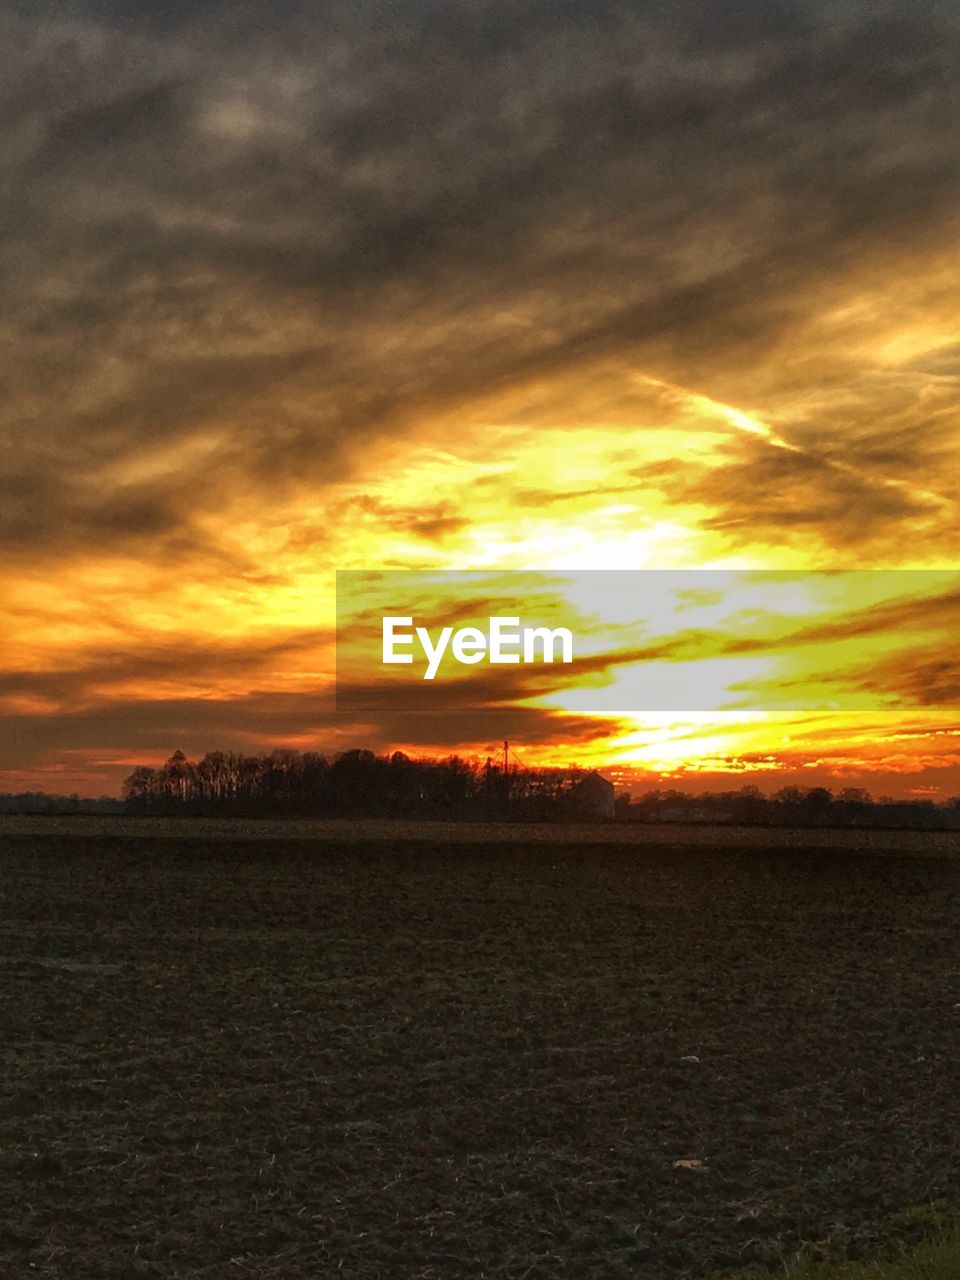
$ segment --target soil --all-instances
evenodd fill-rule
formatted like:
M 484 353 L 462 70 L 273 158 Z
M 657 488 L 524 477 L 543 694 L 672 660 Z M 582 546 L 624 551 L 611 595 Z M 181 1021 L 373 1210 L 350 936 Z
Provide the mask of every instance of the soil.
M 5 1086 L 0 1107 L 0 1275 L 129 1280 L 139 1277 L 430 1280 L 555 1277 L 674 1280 L 755 1264 L 776 1272 L 801 1248 L 828 1257 L 862 1257 L 923 1232 L 914 1205 L 960 1201 L 960 859 L 814 848 L 715 847 L 699 832 L 696 845 L 359 841 L 114 834 L 62 823 L 54 833 L 0 832 L 0 1000 Z

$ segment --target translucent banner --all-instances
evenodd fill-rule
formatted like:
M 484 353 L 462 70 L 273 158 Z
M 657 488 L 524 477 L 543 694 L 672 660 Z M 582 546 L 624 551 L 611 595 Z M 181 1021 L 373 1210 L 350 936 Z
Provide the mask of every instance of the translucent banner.
M 742 571 L 737 570 L 483 571 L 350 571 L 337 574 L 337 708 L 357 718 L 394 702 L 412 715 L 450 705 L 524 704 L 584 713 L 634 712 L 873 711 L 960 706 L 960 666 L 954 653 L 960 615 L 960 570 Z

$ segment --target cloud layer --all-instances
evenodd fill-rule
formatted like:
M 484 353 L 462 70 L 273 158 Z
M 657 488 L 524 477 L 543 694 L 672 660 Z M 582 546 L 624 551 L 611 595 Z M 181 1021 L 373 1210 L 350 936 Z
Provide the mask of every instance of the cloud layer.
M 9 6 L 0 22 L 0 93 L 7 122 L 2 169 L 3 274 L 0 540 L 10 567 L 12 671 L 46 714 L 97 706 L 125 747 L 129 689 L 142 681 L 144 723 L 157 723 L 156 652 L 184 643 L 215 706 L 227 648 L 252 689 L 270 686 L 261 655 L 275 645 L 309 650 L 315 628 L 329 624 L 330 573 L 336 564 L 455 557 L 497 541 L 543 560 L 570 538 L 602 560 L 610 537 L 672 536 L 688 556 L 799 557 L 811 565 L 948 561 L 957 553 L 957 235 L 960 210 L 960 22 L 953 4 L 754 3 L 720 9 L 705 0 L 629 5 L 606 0 L 528 0 L 134 5 L 131 0 L 42 2 Z M 557 459 L 593 449 L 604 459 L 585 485 Z M 430 450 L 444 452 L 443 489 Z

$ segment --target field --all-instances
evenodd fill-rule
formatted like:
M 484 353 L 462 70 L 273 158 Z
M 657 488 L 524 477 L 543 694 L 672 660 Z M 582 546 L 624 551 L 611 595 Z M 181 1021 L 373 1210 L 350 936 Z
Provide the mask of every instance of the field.
M 960 867 L 955 838 L 825 833 L 557 831 L 366 829 L 14 819 L 0 822 L 0 1012 L 5 1060 L 0 1133 L 0 1275 L 78 1280 L 376 1277 L 386 1280 L 700 1277 L 753 1264 L 777 1274 L 802 1247 L 810 1257 L 864 1257 L 923 1233 L 914 1205 L 960 1201 Z

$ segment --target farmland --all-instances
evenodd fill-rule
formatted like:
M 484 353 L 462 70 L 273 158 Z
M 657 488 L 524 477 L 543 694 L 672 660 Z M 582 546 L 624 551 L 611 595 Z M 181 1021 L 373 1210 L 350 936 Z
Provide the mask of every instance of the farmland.
M 700 1277 L 753 1264 L 776 1272 L 803 1247 L 811 1257 L 867 1256 L 922 1232 L 914 1206 L 960 1199 L 960 869 L 955 836 L 805 832 L 567 830 L 5 819 L 0 825 L 0 1001 L 7 1084 L 0 1113 L 0 1274 L 80 1280 L 131 1280 L 143 1276 L 457 1280 L 461 1277 Z

